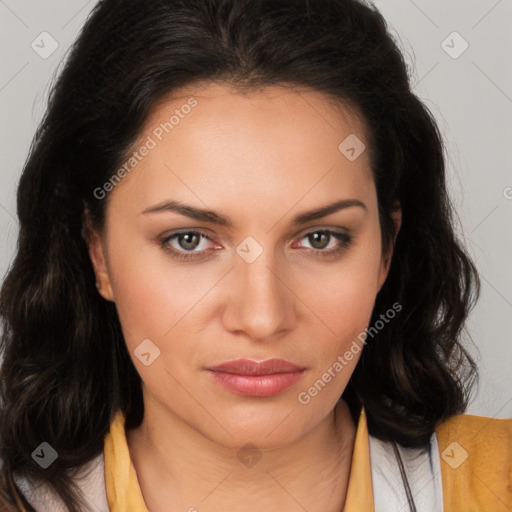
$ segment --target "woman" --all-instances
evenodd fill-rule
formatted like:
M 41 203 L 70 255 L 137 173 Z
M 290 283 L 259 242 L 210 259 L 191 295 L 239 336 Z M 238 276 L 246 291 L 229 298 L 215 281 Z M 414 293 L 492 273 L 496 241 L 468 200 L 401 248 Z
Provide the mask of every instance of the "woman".
M 3 510 L 223 511 L 509 510 L 512 421 L 463 415 L 477 370 L 461 342 L 461 330 L 479 291 L 476 269 L 454 234 L 440 135 L 429 112 L 410 90 L 405 64 L 378 11 L 356 0 L 165 0 L 108 0 L 98 3 L 86 24 L 51 95 L 48 109 L 34 142 L 18 188 L 19 247 L 0 294 L 3 331 L 1 442 Z

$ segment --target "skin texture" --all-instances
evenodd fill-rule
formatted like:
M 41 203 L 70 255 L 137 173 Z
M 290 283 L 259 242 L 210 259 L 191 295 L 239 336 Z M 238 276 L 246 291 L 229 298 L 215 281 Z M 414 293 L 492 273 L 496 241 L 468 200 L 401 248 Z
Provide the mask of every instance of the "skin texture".
M 348 135 L 354 134 L 368 146 L 363 123 L 355 111 L 316 92 L 274 86 L 244 94 L 220 83 L 185 88 L 154 107 L 134 148 L 138 148 L 150 136 L 158 143 L 109 194 L 104 232 L 91 232 L 88 246 L 102 297 L 116 303 L 128 350 L 143 381 L 145 416 L 140 428 L 127 432 L 128 445 L 146 504 L 151 512 L 178 510 L 219 511 L 224 510 L 339 511 L 344 504 L 356 427 L 344 402 L 337 403 L 361 354 L 356 354 L 307 405 L 299 402 L 297 396 L 315 383 L 352 344 L 369 323 L 375 298 L 390 268 L 382 254 L 377 198 L 367 150 L 351 162 L 337 148 Z M 234 358 L 262 359 L 281 358 L 306 367 L 299 382 L 272 397 L 247 397 L 232 393 L 214 382 L 205 368 Z M 141 214 L 146 209 L 171 200 L 214 211 L 232 220 L 232 228 L 166 211 Z M 292 225 L 294 216 L 343 199 L 359 199 L 367 208 L 353 206 L 301 225 Z M 198 230 L 213 239 L 192 239 L 195 249 L 179 236 L 167 241 L 167 246 L 196 257 L 178 261 L 158 242 L 180 230 Z M 192 97 L 198 104 L 159 140 L 155 137 L 154 130 Z M 325 258 L 313 251 L 342 247 L 343 243 L 332 236 L 317 241 L 309 235 L 327 229 L 348 234 L 353 240 L 340 252 Z M 160 349 L 160 356 L 146 367 L 133 352 L 147 338 Z M 264 251 L 251 264 L 241 257 L 236 248 L 251 236 Z M 256 446 L 261 459 L 249 468 L 236 456 L 248 442 Z

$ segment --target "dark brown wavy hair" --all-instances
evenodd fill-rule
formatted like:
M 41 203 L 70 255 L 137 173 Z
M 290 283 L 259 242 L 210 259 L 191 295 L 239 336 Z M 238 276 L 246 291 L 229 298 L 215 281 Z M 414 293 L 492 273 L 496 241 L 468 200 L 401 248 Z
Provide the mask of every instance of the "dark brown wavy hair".
M 107 201 L 95 198 L 94 190 L 104 184 L 125 160 L 155 102 L 179 87 L 202 82 L 219 82 L 250 90 L 274 84 L 304 87 L 353 105 L 366 122 L 384 252 L 393 245 L 394 226 L 391 215 L 396 200 L 401 204 L 403 218 L 387 280 L 376 298 L 371 324 L 397 301 L 403 310 L 367 344 L 343 397 L 349 402 L 365 405 L 370 435 L 407 446 L 424 445 L 439 424 L 451 416 L 464 411 L 477 374 L 475 364 L 461 343 L 465 320 L 479 294 L 479 275 L 455 232 L 455 214 L 447 192 L 443 143 L 431 113 L 412 92 L 405 62 L 380 13 L 372 5 L 353 0 L 103 0 L 96 5 L 71 50 L 61 74 L 52 87 L 47 111 L 36 133 L 17 190 L 17 211 L 20 225 L 17 252 L 0 292 L 0 313 L 2 319 L 0 393 L 0 441 L 2 510 L 31 510 L 12 475 L 48 482 L 73 512 L 80 511 L 80 497 L 72 481 L 73 471 L 102 452 L 104 437 L 117 410 L 127 413 L 127 428 L 139 425 L 144 415 L 140 379 L 126 349 L 115 305 L 101 298 L 95 287 L 95 279 L 83 234 L 84 208 L 89 209 L 95 228 L 102 229 Z M 44 440 L 57 450 L 59 457 L 47 470 L 32 461 L 31 452 Z

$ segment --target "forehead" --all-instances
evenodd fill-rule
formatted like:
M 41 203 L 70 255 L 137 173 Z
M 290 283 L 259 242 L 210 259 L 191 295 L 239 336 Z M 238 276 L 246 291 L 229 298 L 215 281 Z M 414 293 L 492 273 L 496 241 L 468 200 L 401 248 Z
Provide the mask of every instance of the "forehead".
M 241 198 L 244 205 L 260 204 L 262 196 L 280 201 L 284 206 L 306 194 L 311 202 L 325 202 L 326 190 L 333 198 L 361 196 L 373 183 L 368 152 L 360 149 L 368 146 L 363 121 L 354 108 L 314 91 L 292 89 L 284 86 L 269 86 L 256 91 L 242 92 L 222 83 L 188 87 L 174 92 L 154 105 L 131 151 L 142 153 L 141 148 L 147 148 L 134 167 L 116 188 L 114 196 L 123 189 L 142 203 L 157 202 L 166 194 L 184 200 L 195 196 L 205 203 L 222 197 Z M 363 151 L 356 159 L 347 158 L 346 145 L 355 145 L 356 151 Z
M 230 136 L 234 137 L 233 128 L 245 130 L 239 135 L 250 135 L 251 126 L 253 135 L 265 130 L 274 135 L 280 135 L 280 139 L 292 141 L 298 138 L 314 139 L 314 135 L 319 131 L 325 136 L 328 132 L 335 140 L 344 134 L 357 133 L 361 138 L 365 138 L 365 128 L 363 119 L 355 107 L 346 102 L 323 93 L 290 85 L 272 85 L 257 89 L 241 90 L 223 83 L 200 83 L 174 91 L 154 104 L 141 130 L 142 135 L 154 134 L 156 138 L 165 137 L 169 132 L 160 133 L 159 127 L 163 123 L 170 122 L 172 133 L 179 133 L 178 127 L 187 118 L 187 124 L 194 128 L 198 136 L 218 132 L 231 130 Z

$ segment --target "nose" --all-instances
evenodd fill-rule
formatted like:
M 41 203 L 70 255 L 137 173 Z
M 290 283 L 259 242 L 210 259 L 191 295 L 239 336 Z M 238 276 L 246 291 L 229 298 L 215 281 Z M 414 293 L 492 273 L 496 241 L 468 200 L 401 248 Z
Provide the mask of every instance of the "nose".
M 238 335 L 243 335 L 254 341 L 274 341 L 293 329 L 296 322 L 296 305 L 297 299 L 290 284 L 286 282 L 287 273 L 277 261 L 272 250 L 263 250 L 262 254 L 254 261 L 249 263 L 242 258 L 237 256 L 227 284 L 228 292 L 223 317 L 224 327 L 229 331 Z

